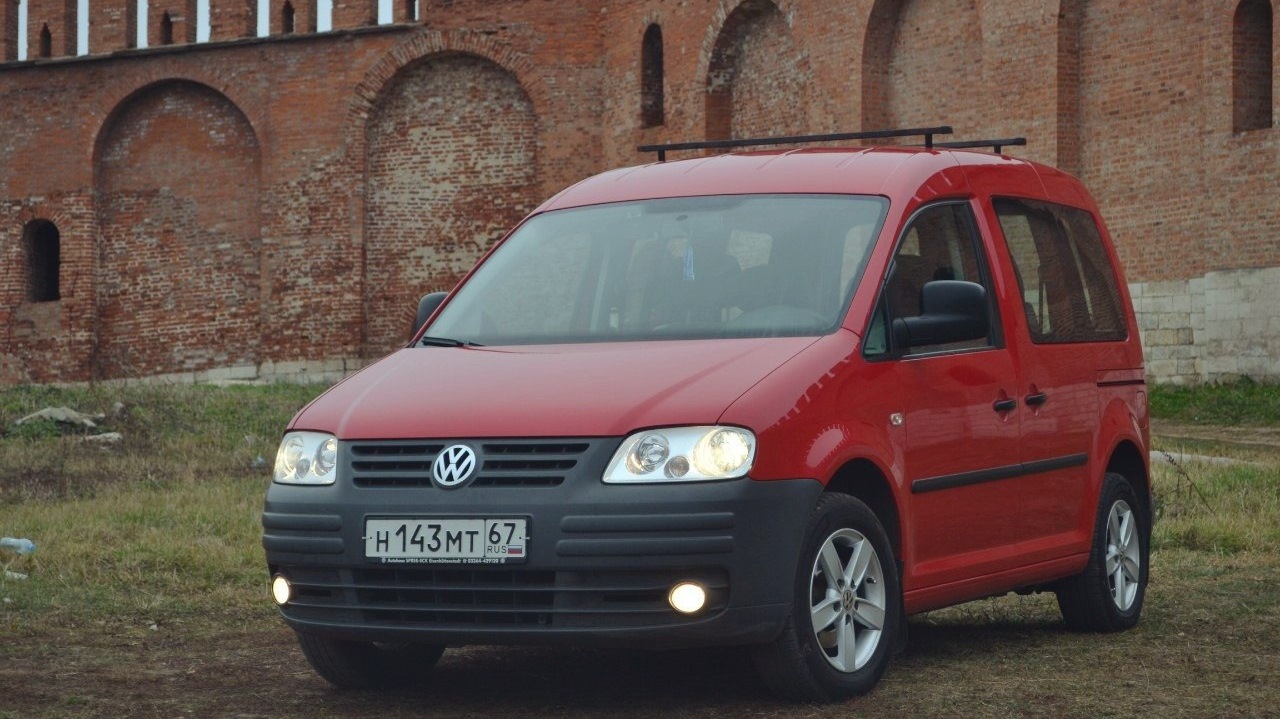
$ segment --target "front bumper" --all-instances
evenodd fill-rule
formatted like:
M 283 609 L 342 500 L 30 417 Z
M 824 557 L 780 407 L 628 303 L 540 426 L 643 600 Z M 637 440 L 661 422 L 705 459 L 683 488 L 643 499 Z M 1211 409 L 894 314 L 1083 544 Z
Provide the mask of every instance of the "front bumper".
M 541 481 L 529 461 L 518 467 L 522 482 L 479 480 L 458 490 L 442 490 L 425 481 L 410 487 L 401 482 L 366 481 L 346 446 L 338 483 L 327 487 L 271 485 L 263 512 L 264 544 L 270 571 L 284 575 L 294 587 L 294 599 L 281 609 L 284 619 L 297 630 L 371 641 L 413 641 L 446 644 L 578 643 L 660 647 L 739 644 L 769 641 L 776 635 L 789 612 L 798 555 L 808 517 L 822 489 L 816 480 L 733 481 L 654 485 L 605 485 L 600 473 L 619 440 L 582 440 L 583 451 L 568 470 L 562 465 L 556 482 Z M 529 517 L 529 538 L 525 563 L 497 565 L 384 564 L 363 555 L 366 517 Z M 680 615 L 666 603 L 671 586 L 690 579 L 708 587 L 708 606 L 695 615 Z M 503 460 L 513 467 L 520 464 L 505 453 Z

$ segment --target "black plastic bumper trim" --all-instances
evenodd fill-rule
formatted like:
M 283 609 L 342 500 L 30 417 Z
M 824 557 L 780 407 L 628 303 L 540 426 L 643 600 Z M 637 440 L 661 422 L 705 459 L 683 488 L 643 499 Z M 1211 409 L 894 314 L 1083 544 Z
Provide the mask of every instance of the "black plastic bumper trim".
M 421 628 L 387 625 L 306 620 L 282 615 L 287 624 L 297 631 L 322 633 L 326 635 L 365 641 L 420 641 L 460 646 L 483 644 L 540 644 L 639 647 L 657 649 L 715 645 L 753 644 L 771 641 L 776 637 L 791 607 L 789 603 L 726 609 L 704 619 L 695 618 L 682 625 L 566 627 L 553 628 L 524 626 L 494 627 L 460 627 L 454 626 Z
M 342 537 L 305 537 L 264 535 L 263 540 L 264 550 L 275 552 L 288 552 L 310 554 L 330 554 L 339 555 L 344 553 L 345 546 Z
M 567 533 L 653 531 L 689 531 L 730 529 L 734 527 L 734 515 L 729 512 L 716 513 L 680 514 L 565 516 L 561 522 L 561 530 Z
M 264 529 L 273 530 L 326 531 L 340 531 L 342 527 L 342 517 L 337 515 L 321 515 L 297 514 L 274 512 L 262 512 L 262 524 Z
M 733 537 L 713 537 L 643 538 L 609 539 L 568 539 L 557 541 L 556 554 L 562 557 L 676 556 L 731 553 L 735 547 Z

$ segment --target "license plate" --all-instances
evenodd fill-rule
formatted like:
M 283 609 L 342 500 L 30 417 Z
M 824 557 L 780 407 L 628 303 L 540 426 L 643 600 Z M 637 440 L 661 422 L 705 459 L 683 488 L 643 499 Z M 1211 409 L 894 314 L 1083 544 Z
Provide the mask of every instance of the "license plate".
M 384 563 L 497 564 L 518 563 L 526 561 L 528 543 L 527 518 L 384 518 L 366 520 L 364 543 L 367 558 L 380 560 Z

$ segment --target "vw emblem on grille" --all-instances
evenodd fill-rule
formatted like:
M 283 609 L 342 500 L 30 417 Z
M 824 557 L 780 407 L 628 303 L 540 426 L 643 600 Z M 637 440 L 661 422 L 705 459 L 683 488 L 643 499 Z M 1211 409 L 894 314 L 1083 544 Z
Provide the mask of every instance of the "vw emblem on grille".
M 459 444 L 447 447 L 438 455 L 433 464 L 432 473 L 437 484 L 445 488 L 452 488 L 460 485 L 469 478 L 476 466 L 476 454 L 470 447 Z

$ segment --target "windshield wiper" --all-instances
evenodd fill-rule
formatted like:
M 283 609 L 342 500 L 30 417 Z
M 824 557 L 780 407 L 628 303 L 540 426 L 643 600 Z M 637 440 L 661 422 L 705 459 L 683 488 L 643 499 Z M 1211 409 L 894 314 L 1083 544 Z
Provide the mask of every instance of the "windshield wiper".
M 420 339 L 418 344 L 425 346 L 454 347 L 481 347 L 482 345 L 477 343 L 449 338 L 439 337 L 425 336 Z

